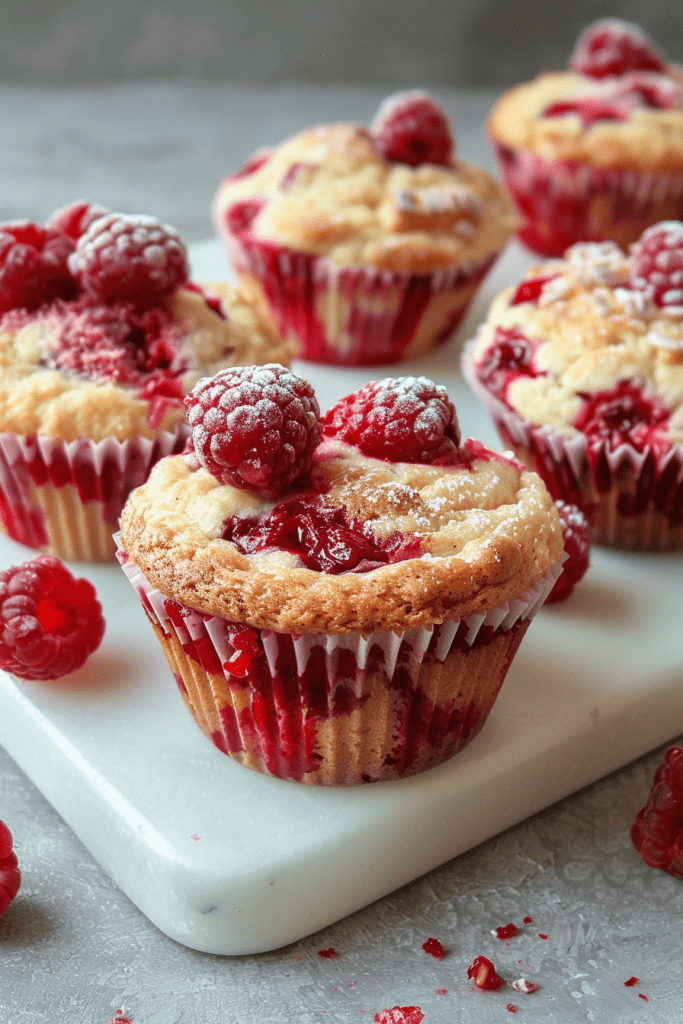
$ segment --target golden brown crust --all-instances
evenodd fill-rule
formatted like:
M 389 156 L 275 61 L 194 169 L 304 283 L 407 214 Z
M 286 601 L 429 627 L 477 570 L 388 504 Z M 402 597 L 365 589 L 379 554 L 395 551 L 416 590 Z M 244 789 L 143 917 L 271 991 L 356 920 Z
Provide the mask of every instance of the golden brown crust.
M 501 250 L 519 223 L 505 191 L 486 171 L 458 160 L 448 167 L 426 164 L 416 167 L 386 162 L 374 146 L 367 128 L 356 124 L 340 124 L 308 129 L 273 150 L 267 162 L 250 174 L 224 180 L 213 203 L 216 222 L 222 232 L 225 211 L 237 201 L 257 197 L 267 200 L 252 227 L 257 236 L 297 250 L 324 256 L 340 266 L 369 265 L 381 270 L 404 272 L 431 272 L 479 261 Z
M 111 437 L 121 441 L 133 436 L 152 438 L 165 430 L 174 429 L 185 418 L 184 406 L 168 409 L 158 427 L 151 428 L 148 422 L 149 401 L 139 398 L 134 389 L 106 381 L 91 381 L 42 364 L 44 353 L 59 338 L 60 320 L 55 308 L 40 311 L 18 330 L 6 328 L 0 332 L 0 431 L 12 431 L 20 434 L 58 437 L 68 442 L 84 436 L 98 441 Z M 171 316 L 178 352 L 187 364 L 182 386 L 187 393 L 200 377 L 212 375 L 225 366 L 274 362 L 290 363 L 293 352 L 292 346 L 281 338 L 268 315 L 239 289 L 222 283 L 206 285 L 206 293 L 220 299 L 224 317 L 209 307 L 199 292 L 181 288 L 172 299 Z
M 472 470 L 383 462 L 366 458 L 348 446 L 328 441 L 317 449 L 315 470 L 332 486 L 325 499 L 332 504 L 347 504 L 351 515 L 367 522 L 378 538 L 403 530 L 419 535 L 426 555 L 365 572 L 330 575 L 301 567 L 293 554 L 282 551 L 246 556 L 220 537 L 224 521 L 234 514 L 266 512 L 271 506 L 258 497 L 221 484 L 186 456 L 163 459 L 154 469 L 148 481 L 131 495 L 122 516 L 122 545 L 154 586 L 167 595 L 198 610 L 257 627 L 285 632 L 366 633 L 423 626 L 498 606 L 522 593 L 560 559 L 563 541 L 556 510 L 539 476 L 497 456 L 476 460 Z
M 515 149 L 530 151 L 550 160 L 570 160 L 597 167 L 630 168 L 646 171 L 683 172 L 683 78 L 675 68 L 669 67 L 669 75 L 678 85 L 678 101 L 673 109 L 635 108 L 625 121 L 598 120 L 586 129 L 576 114 L 548 117 L 543 116 L 543 112 L 550 104 L 579 98 L 599 97 L 609 83 L 570 72 L 545 72 L 533 81 L 516 86 L 505 93 L 496 103 L 487 120 L 487 129 L 496 143 Z

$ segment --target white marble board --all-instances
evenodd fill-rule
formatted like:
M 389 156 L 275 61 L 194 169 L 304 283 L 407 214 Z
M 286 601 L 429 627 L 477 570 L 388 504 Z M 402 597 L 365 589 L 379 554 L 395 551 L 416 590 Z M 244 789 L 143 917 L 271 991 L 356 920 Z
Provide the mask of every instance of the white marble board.
M 448 764 L 413 779 L 345 790 L 317 788 L 266 778 L 231 762 L 205 739 L 190 718 L 132 589 L 117 566 L 76 566 L 98 589 L 108 625 L 104 643 L 81 670 L 53 684 L 20 682 L 0 671 L 0 741 L 114 880 L 155 926 L 175 940 L 197 950 L 232 955 L 270 950 L 313 933 L 683 732 L 683 648 L 680 555 L 637 555 L 595 549 L 590 571 L 568 602 L 543 609 L 529 630 L 487 724 L 473 743 Z M 390 372 L 426 373 L 449 387 L 464 433 L 497 443 L 486 417 L 459 377 L 457 341 L 430 358 Z M 313 382 L 323 408 L 378 373 L 301 364 L 297 368 Z M 522 272 L 527 256 L 513 245 L 498 265 L 458 337 L 462 341 L 480 320 L 488 297 Z M 216 242 L 194 247 L 196 277 L 210 279 L 224 270 Z M 0 567 L 30 558 L 31 551 L 2 537 L 0 541 Z

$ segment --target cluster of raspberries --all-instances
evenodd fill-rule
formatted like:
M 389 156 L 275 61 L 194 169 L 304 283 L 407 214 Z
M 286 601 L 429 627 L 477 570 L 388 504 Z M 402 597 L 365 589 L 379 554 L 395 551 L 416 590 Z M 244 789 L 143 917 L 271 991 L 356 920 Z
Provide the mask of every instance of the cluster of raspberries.
M 151 217 L 124 215 L 87 202 L 76 202 L 54 213 L 43 226 L 27 220 L 0 223 L 0 315 L 14 309 L 33 310 L 56 299 L 70 300 L 81 294 L 87 294 L 102 302 L 124 301 L 142 309 L 161 303 L 188 280 L 189 270 L 186 248 L 176 231 Z

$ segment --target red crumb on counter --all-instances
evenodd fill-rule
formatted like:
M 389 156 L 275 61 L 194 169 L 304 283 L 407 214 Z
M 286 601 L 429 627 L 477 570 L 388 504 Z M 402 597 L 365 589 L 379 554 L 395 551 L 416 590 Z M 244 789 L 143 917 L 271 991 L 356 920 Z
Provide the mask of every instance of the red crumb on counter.
M 424 1018 L 424 1014 L 418 1006 L 407 1006 L 403 1007 L 395 1006 L 394 1008 L 381 1010 L 376 1013 L 373 1018 L 376 1024 L 421 1024 Z
M 506 1009 L 507 1011 L 512 1013 L 516 1013 L 516 1009 L 512 1003 L 508 1003 L 507 1005 L 506 1003 Z
M 543 940 L 547 940 L 548 936 L 547 934 L 542 933 L 538 933 L 538 937 Z
M 477 956 L 467 971 L 468 978 L 472 979 L 477 987 L 486 990 L 496 990 L 506 984 L 505 980 L 498 975 L 492 962 L 487 958 L 483 956 Z
M 492 934 L 501 941 L 507 940 L 519 934 L 519 930 L 514 923 L 511 922 L 505 926 L 500 926 L 492 930 Z
M 523 918 L 523 923 L 527 925 L 533 923 L 533 919 L 531 916 L 527 915 Z
M 429 937 L 422 945 L 422 948 L 426 954 L 433 956 L 436 959 L 440 961 L 447 955 L 447 951 L 438 939 Z
M 633 976 L 623 983 L 627 987 L 631 987 L 635 985 L 639 982 L 639 979 L 635 976 Z
M 517 980 L 510 983 L 510 984 L 513 989 L 521 994 L 531 994 L 539 989 L 539 985 L 522 978 Z
M 326 959 L 332 959 L 338 955 L 334 947 L 328 947 L 330 948 L 319 950 L 317 955 Z

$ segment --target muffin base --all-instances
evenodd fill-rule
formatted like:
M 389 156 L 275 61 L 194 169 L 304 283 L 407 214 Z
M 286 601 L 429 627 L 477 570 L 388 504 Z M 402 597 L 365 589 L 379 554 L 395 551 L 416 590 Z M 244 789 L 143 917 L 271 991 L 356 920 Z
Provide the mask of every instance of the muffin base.
M 311 784 L 348 785 L 406 777 L 445 762 L 465 746 L 481 729 L 497 696 L 511 662 L 531 620 L 547 596 L 561 570 L 558 564 L 518 599 L 498 609 L 428 628 L 396 634 L 291 635 L 252 629 L 179 605 L 153 588 L 125 552 L 119 552 L 121 563 L 144 606 L 187 706 L 200 728 L 216 747 L 241 764 L 265 774 Z
M 647 227 L 664 220 L 683 219 L 683 172 L 653 172 L 616 168 L 599 168 L 563 160 L 549 160 L 531 152 L 513 149 L 491 140 L 503 183 L 510 193 L 524 221 L 518 235 L 522 242 L 535 252 L 545 256 L 562 256 L 568 247 L 578 242 L 613 240 L 624 249 L 639 238 Z

